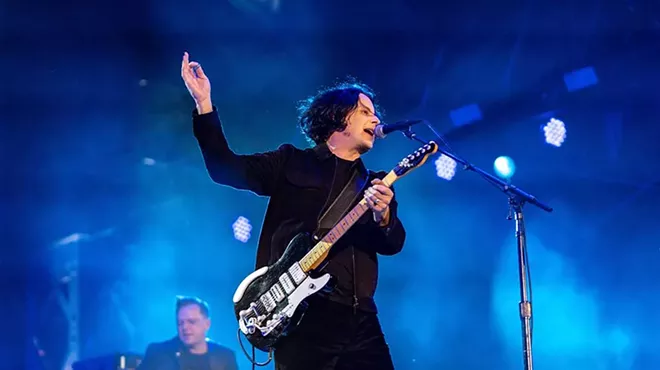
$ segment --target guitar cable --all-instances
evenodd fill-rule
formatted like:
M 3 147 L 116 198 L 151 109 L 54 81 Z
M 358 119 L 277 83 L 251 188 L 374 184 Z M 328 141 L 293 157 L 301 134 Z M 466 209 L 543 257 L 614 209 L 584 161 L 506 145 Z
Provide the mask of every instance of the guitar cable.
M 250 356 L 244 347 L 241 338 L 241 333 L 240 328 L 237 331 L 237 338 L 242 351 L 246 357 L 252 364 L 252 370 L 256 370 L 256 366 L 262 367 L 265 366 L 271 362 L 273 358 L 272 356 L 273 352 L 271 349 L 268 353 L 268 359 L 264 362 L 256 362 L 256 350 L 254 345 L 252 345 L 252 355 Z

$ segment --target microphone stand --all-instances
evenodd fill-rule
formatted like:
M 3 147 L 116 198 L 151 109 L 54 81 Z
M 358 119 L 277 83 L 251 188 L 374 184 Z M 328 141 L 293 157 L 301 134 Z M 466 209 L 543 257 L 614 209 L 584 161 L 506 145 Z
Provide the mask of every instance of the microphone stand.
M 473 171 L 498 188 L 508 196 L 509 213 L 508 220 L 512 219 L 511 212 L 515 217 L 515 233 L 517 241 L 518 257 L 518 270 L 520 289 L 519 313 L 521 321 L 524 368 L 526 370 L 533 370 L 532 351 L 532 328 L 533 324 L 531 298 L 531 286 L 527 252 L 526 236 L 523 213 L 523 207 L 525 203 L 530 203 L 548 212 L 552 212 L 552 208 L 546 205 L 530 194 L 486 172 L 451 153 L 443 149 L 438 144 L 438 151 L 462 165 L 463 169 Z M 419 138 L 410 127 L 402 133 L 408 138 L 427 145 L 428 141 Z M 440 136 L 440 141 L 444 141 Z

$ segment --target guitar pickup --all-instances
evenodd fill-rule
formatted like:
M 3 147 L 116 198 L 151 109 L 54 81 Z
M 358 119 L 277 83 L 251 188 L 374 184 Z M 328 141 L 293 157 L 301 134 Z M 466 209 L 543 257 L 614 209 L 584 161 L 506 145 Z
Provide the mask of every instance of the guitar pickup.
M 286 295 L 281 287 L 276 283 L 269 291 L 278 303 L 282 301 L 286 296 Z

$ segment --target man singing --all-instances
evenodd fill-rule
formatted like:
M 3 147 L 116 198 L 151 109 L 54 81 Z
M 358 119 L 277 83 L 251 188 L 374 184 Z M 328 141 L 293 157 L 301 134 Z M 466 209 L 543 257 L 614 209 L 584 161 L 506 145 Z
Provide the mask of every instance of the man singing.
M 405 231 L 397 216 L 397 204 L 392 190 L 382 183 L 385 172 L 375 173 L 367 170 L 360 157 L 373 147 L 375 126 L 380 122 L 370 89 L 360 84 L 344 84 L 324 90 L 301 104 L 299 126 L 315 147 L 303 150 L 288 144 L 281 145 L 277 150 L 249 155 L 240 155 L 233 152 L 226 141 L 217 112 L 212 104 L 210 82 L 199 63 L 189 61 L 188 53 L 184 53 L 181 72 L 183 80 L 196 105 L 193 115 L 193 131 L 199 145 L 210 178 L 216 183 L 270 197 L 259 241 L 256 259 L 256 268 L 273 264 L 282 256 L 290 240 L 299 232 L 317 232 L 319 221 L 356 172 L 358 177 L 371 184 L 364 192 L 370 210 L 331 249 L 324 270 L 335 278 L 334 288 L 330 293 L 320 292 L 306 299 L 309 305 L 299 326 L 279 341 L 275 349 L 275 364 L 277 370 L 368 369 L 393 370 L 392 359 L 377 316 L 377 309 L 373 298 L 377 284 L 378 270 L 377 254 L 394 255 L 401 251 L 405 238 Z
M 238 370 L 234 352 L 207 339 L 207 333 L 211 324 L 208 304 L 197 297 L 178 297 L 176 305 L 177 337 L 164 342 L 149 344 L 145 356 L 139 367 L 139 370 Z

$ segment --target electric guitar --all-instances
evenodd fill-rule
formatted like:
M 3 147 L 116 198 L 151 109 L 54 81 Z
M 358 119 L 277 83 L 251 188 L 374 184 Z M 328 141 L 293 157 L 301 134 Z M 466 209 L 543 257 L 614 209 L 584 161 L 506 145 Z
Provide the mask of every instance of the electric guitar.
M 314 271 L 327 257 L 330 249 L 338 239 L 348 231 L 368 209 L 366 198 L 364 198 L 319 241 L 314 245 L 308 233 L 299 233 L 289 243 L 282 257 L 271 266 L 265 266 L 249 274 L 239 285 L 233 297 L 235 314 L 241 331 L 255 348 L 268 352 L 274 347 L 278 340 L 298 324 L 303 308 L 299 308 L 305 299 L 323 289 L 332 277 L 327 273 L 316 277 Z M 385 186 L 389 187 L 396 181 L 414 169 L 423 165 L 429 156 L 437 151 L 437 144 L 431 141 L 403 159 L 382 180 Z

